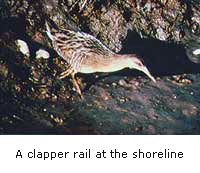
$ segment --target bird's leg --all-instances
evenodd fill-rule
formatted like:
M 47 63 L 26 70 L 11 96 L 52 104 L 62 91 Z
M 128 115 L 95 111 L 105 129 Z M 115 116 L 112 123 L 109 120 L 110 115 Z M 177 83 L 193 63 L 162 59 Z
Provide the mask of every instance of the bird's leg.
M 83 98 L 83 94 L 82 96 L 81 90 L 79 86 L 75 77 L 75 73 L 71 73 L 72 80 L 74 87 L 75 85 L 76 90 L 81 98 L 82 100 Z
M 68 76 L 73 72 L 73 69 L 70 65 L 69 68 L 60 74 L 58 78 L 61 79 L 62 79 Z
M 81 90 L 75 77 L 75 74 L 73 68 L 69 65 L 67 70 L 66 70 L 59 75 L 58 79 L 62 79 L 70 75 L 71 74 L 73 85 L 81 98 L 82 100 L 83 98 L 83 94 L 82 96 Z

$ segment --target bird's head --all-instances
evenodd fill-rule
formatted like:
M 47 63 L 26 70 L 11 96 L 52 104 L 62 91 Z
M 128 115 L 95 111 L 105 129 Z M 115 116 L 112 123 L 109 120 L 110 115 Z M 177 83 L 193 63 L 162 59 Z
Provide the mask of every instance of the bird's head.
M 156 80 L 155 79 L 151 74 L 145 65 L 143 64 L 141 59 L 136 56 L 137 55 L 131 54 L 133 55 L 124 55 L 124 58 L 127 58 L 127 66 L 131 69 L 136 69 L 143 72 L 144 73 L 154 82 L 156 83 Z

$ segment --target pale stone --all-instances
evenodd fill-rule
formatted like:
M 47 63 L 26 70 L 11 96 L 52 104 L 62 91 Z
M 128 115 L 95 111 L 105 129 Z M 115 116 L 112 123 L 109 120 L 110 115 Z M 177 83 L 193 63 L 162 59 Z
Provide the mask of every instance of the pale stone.
M 22 40 L 19 40 L 19 38 L 16 42 L 16 43 L 19 48 L 20 52 L 28 57 L 30 56 L 30 53 L 29 48 L 26 42 Z
M 46 50 L 42 49 L 39 49 L 36 53 L 36 59 L 42 58 L 47 59 L 51 56 L 49 54 Z
M 199 55 L 200 53 L 200 48 L 193 51 L 194 56 L 195 55 Z

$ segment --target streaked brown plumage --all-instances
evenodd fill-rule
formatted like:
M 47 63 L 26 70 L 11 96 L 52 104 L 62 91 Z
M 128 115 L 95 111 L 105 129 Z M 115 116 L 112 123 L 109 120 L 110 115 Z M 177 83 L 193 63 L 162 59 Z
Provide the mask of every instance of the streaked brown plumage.
M 52 41 L 53 46 L 56 51 L 69 65 L 68 70 L 62 73 L 60 79 L 61 79 L 71 74 L 73 82 L 80 96 L 82 97 L 81 91 L 77 82 L 76 83 L 75 74 L 78 73 L 84 73 L 107 72 L 112 72 L 124 69 L 125 68 L 130 68 L 139 70 L 145 73 L 149 78 L 155 82 L 155 80 L 146 67 L 142 63 L 141 61 L 136 55 L 132 54 L 121 55 L 115 53 L 109 49 L 98 40 L 94 37 L 88 34 L 81 32 L 75 32 L 71 30 L 60 30 L 52 31 L 46 21 L 47 35 Z

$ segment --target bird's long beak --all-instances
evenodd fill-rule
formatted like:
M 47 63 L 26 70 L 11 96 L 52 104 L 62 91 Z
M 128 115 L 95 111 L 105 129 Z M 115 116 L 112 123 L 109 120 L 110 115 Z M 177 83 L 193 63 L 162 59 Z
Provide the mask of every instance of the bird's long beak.
M 144 72 L 152 81 L 156 83 L 156 80 L 155 79 L 150 73 L 146 66 L 142 66 L 144 67 L 140 68 L 140 71 Z

